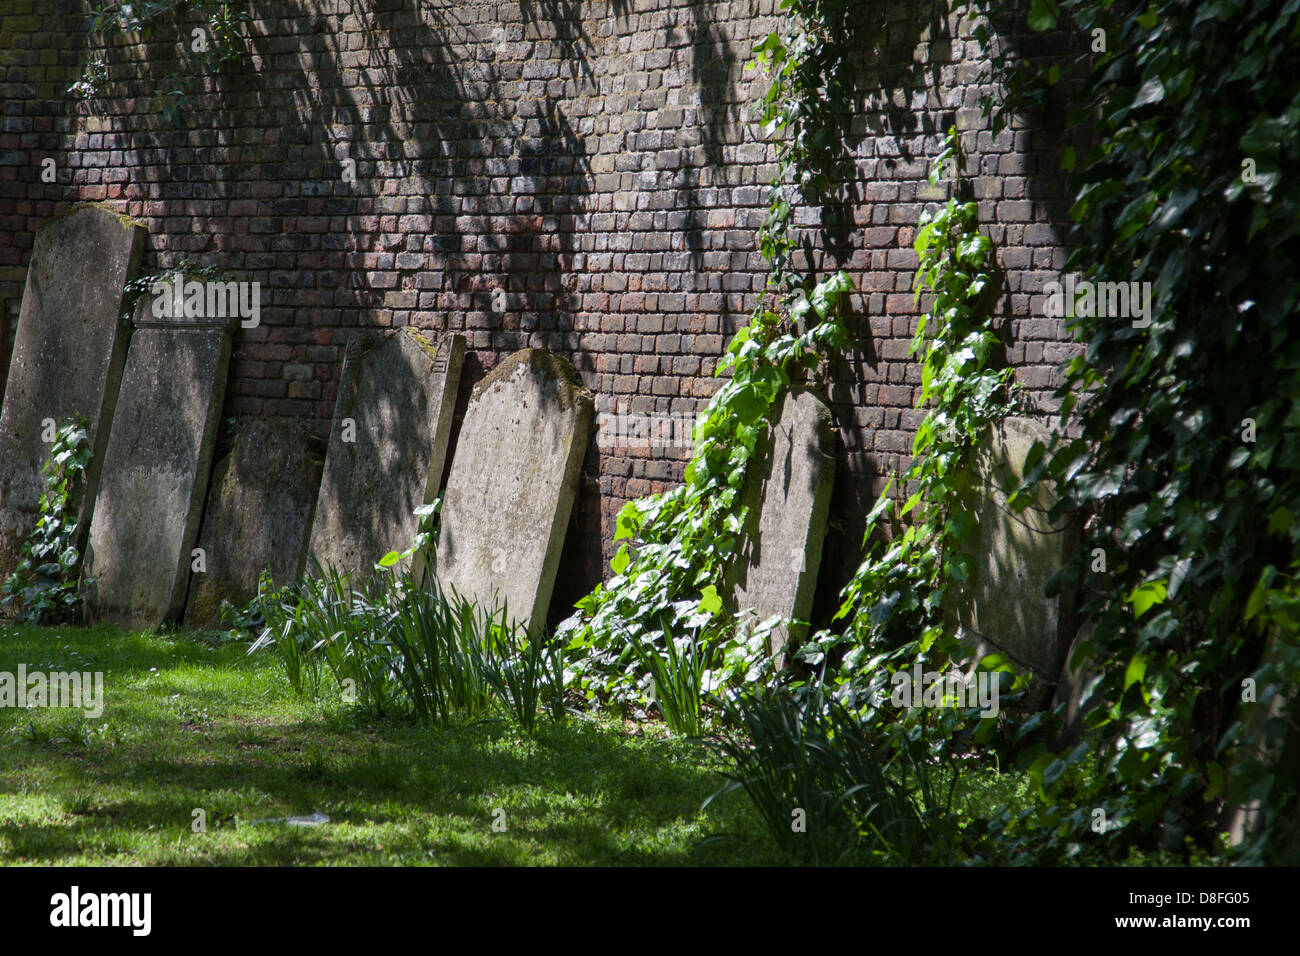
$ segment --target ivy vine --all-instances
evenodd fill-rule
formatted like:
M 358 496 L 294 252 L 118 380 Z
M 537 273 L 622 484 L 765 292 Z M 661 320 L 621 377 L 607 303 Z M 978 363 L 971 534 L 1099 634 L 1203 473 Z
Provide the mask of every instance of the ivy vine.
M 913 245 L 918 253 L 917 298 L 927 291 L 932 297 L 909 348 L 914 357 L 924 350 L 918 408 L 929 408 L 914 437 L 911 466 L 898 483 L 910 494 L 900 506 L 892 478 L 867 518 L 864 545 L 868 553 L 844 591 L 837 619 L 845 619 L 856 654 L 935 633 L 949 583 L 963 584 L 971 577 L 971 557 L 962 547 L 976 531 L 972 501 L 962 499 L 974 449 L 1011 410 L 1017 392 L 1012 369 L 1006 364 L 1004 344 L 992 327 L 991 308 L 1000 289 L 991 240 L 978 230 L 977 203 L 952 195 L 936 213 L 924 215 Z M 952 191 L 958 193 L 965 165 L 954 128 L 949 130 L 942 153 L 933 163 L 929 179 L 936 187 L 944 170 L 955 173 Z
M 923 375 L 916 406 L 927 412 L 915 435 L 910 468 L 882 491 L 866 521 L 863 561 L 841 594 L 840 631 L 821 630 L 797 654 L 817 671 L 810 688 L 820 695 L 827 686 L 857 714 L 857 733 L 870 742 L 884 764 L 906 767 L 976 756 L 975 745 L 988 744 L 1005 718 L 967 706 L 940 707 L 897 706 L 892 694 L 894 675 L 915 672 L 945 674 L 974 665 L 999 683 L 999 698 L 1006 702 L 1025 682 L 1002 654 L 987 654 L 975 663 L 972 648 L 960 640 L 944 600 L 951 586 L 967 581 L 972 571 L 968 546 L 975 533 L 976 490 L 967 480 L 976 450 L 1002 420 L 1022 405 L 1021 393 L 1005 360 L 1005 346 L 995 331 L 992 310 L 1001 286 L 991 240 L 979 230 L 976 203 L 962 195 L 964 163 L 955 129 L 950 129 L 929 176 L 932 186 L 950 175 L 952 193 L 942 208 L 924 215 L 913 245 L 918 253 L 917 296 L 928 295 L 929 302 L 910 347 L 910 354 L 921 358 Z M 995 820 L 966 821 L 963 831 L 967 851 L 986 855 L 1005 852 L 984 838 L 998 835 L 1011 822 L 1005 815 Z M 910 493 L 903 501 L 895 484 Z
M 800 202 L 816 202 L 833 184 L 832 165 L 847 128 L 851 90 L 842 47 L 850 5 L 844 0 L 786 0 L 784 27 L 758 42 L 750 66 L 765 73 L 771 82 L 759 106 L 759 123 L 777 145 L 777 171 L 768 191 L 768 213 L 759 233 L 759 247 L 770 267 L 766 290 L 747 323 L 733 338 L 716 373 L 729 379 L 713 396 L 693 429 L 694 450 L 681 487 L 628 503 L 618 515 L 615 540 L 624 542 L 611 563 L 615 576 L 577 604 L 578 613 L 566 623 L 577 681 L 589 695 L 627 704 L 639 698 L 648 683 L 638 648 L 659 647 L 690 634 L 714 651 L 708 688 L 749 679 L 766 666 L 765 636 L 737 631 L 718 592 L 738 545 L 747 510 L 739 498 L 750 462 L 768 430 L 777 398 L 793 383 L 815 377 L 821 360 L 842 350 L 851 338 L 845 319 L 845 298 L 853 286 L 842 270 L 826 277 L 798 273 L 793 266 L 792 208 Z
M 33 529 L 22 544 L 19 563 L 0 589 L 4 596 L 0 604 L 19 607 L 18 621 L 36 624 L 72 622 L 78 618 L 81 600 L 81 554 L 78 548 L 79 522 L 86 486 L 86 472 L 91 456 L 91 448 L 85 420 L 66 422 L 56 430 L 47 458 L 42 468 L 43 490 L 39 500 L 39 515 Z

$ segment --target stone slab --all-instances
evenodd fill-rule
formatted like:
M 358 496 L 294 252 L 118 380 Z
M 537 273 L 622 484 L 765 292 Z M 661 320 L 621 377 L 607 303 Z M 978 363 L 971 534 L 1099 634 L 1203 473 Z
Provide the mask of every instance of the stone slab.
M 1076 543 L 1077 528 L 1071 519 L 1050 520 L 1048 513 L 1055 503 L 1043 482 L 1026 510 L 1018 511 L 1008 506 L 1008 496 L 1022 478 L 1026 457 L 1035 441 L 1047 443 L 1051 435 L 1042 424 L 1031 418 L 1012 416 L 1004 420 L 977 449 L 969 493 L 978 527 L 966 550 L 973 559 L 973 572 L 965 587 L 955 586 L 944 601 L 959 623 L 959 635 L 974 645 L 977 656 L 999 651 L 1031 674 L 1043 691 L 1057 683 L 1073 633 L 1073 604 L 1067 597 L 1049 598 L 1044 595 L 1045 582 L 1067 562 Z M 1031 697 L 1043 696 L 1031 689 Z
M 833 422 L 829 408 L 811 391 L 794 389 L 780 398 L 779 415 L 742 490 L 742 499 L 749 507 L 744 535 L 731 571 L 732 601 L 741 614 L 742 626 L 754 627 L 775 616 L 795 623 L 772 628 L 768 643 L 780 667 L 787 645 L 802 638 L 811 614 L 834 481 L 835 457 Z
M 215 466 L 197 546 L 203 550 L 206 570 L 191 577 L 185 620 L 197 627 L 221 626 L 222 599 L 242 608 L 257 595 L 261 572 L 269 570 L 274 584 L 283 587 L 302 573 L 323 464 L 318 439 L 303 422 L 281 419 L 245 419 L 238 424 L 230 452 Z
M 192 317 L 159 318 L 151 312 L 152 296 L 145 295 L 138 304 L 119 397 L 108 441 L 86 556 L 86 574 L 94 579 L 87 589 L 86 607 L 89 620 L 105 620 L 136 627 L 150 627 L 179 618 L 184 608 L 194 547 L 208 482 L 226 382 L 233 330 L 239 319 Z
M 505 606 L 509 617 L 537 634 L 545 627 L 550 600 L 594 416 L 594 403 L 573 367 L 566 360 L 540 349 L 525 349 L 505 359 L 475 387 L 465 415 L 443 500 L 436 550 L 436 574 L 439 584 L 474 601 L 486 610 Z
M 51 419 L 58 425 L 79 416 L 87 422 L 92 451 L 77 545 L 83 545 L 94 501 L 106 443 L 118 393 L 126 347 L 121 318 L 125 286 L 138 269 L 146 235 L 145 225 L 98 205 L 81 205 L 43 224 L 36 235 L 24 291 L 0 420 L 0 580 L 18 565 L 23 540 L 35 526 L 43 484 L 41 470 L 50 446 L 43 438 L 42 420 Z
M 309 544 L 309 556 L 323 565 L 366 577 L 384 554 L 408 548 L 420 528 L 415 509 L 436 499 L 449 443 L 466 340 L 461 334 L 445 335 L 436 345 L 416 330 L 405 328 L 392 332 L 364 334 L 351 342 L 346 352 Z

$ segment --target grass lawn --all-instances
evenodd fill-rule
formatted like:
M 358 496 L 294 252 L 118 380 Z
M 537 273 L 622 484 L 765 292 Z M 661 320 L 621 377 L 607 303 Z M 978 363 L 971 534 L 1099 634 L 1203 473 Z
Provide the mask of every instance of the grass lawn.
M 214 646 L 186 633 L 142 634 L 109 627 L 71 628 L 7 627 L 0 631 L 0 671 L 103 671 L 105 704 L 102 717 L 92 721 L 76 710 L 0 708 L 0 864 L 206 865 L 329 864 L 767 864 L 784 862 L 743 793 L 731 793 L 700 813 L 701 803 L 722 784 L 718 759 L 692 743 L 653 737 L 655 730 L 573 718 L 559 726 L 542 721 L 531 738 L 504 721 L 442 729 L 361 718 L 341 704 L 296 698 L 272 653 L 246 657 L 246 645 Z M 324 813 L 331 822 L 313 827 L 260 820 Z M 207 832 L 192 832 L 195 809 L 206 811 Z M 729 837 L 697 847 L 701 839 L 717 832 Z

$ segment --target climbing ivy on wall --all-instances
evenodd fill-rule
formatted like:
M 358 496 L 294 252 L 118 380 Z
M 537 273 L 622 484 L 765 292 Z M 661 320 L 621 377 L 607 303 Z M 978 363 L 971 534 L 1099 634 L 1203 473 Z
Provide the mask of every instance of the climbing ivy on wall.
M 846 0 L 783 0 L 781 8 L 788 13 L 784 29 L 767 35 L 755 45 L 750 66 L 771 78 L 759 105 L 757 120 L 764 136 L 777 143 L 777 171 L 767 193 L 768 213 L 759 231 L 759 247 L 770 266 L 768 289 L 780 294 L 806 287 L 809 277 L 794 269 L 791 260 L 796 244 L 791 229 L 793 210 L 800 201 L 812 205 L 836 191 L 836 161 L 846 152 L 848 132 L 853 109 L 855 87 L 847 55 L 851 6 Z
M 974 650 L 959 639 L 944 600 L 949 588 L 966 582 L 974 570 L 968 546 L 974 535 L 978 488 L 968 481 L 977 449 L 997 424 L 1020 405 L 1021 393 L 1005 360 L 1005 347 L 994 330 L 993 306 L 1001 289 L 991 240 L 979 230 L 976 204 L 963 194 L 964 163 L 954 128 L 947 133 L 944 150 L 933 163 L 929 182 L 937 186 L 945 173 L 953 194 L 936 212 L 924 215 L 914 243 L 918 256 L 917 297 L 927 296 L 928 306 L 911 344 L 910 354 L 921 358 L 922 380 L 917 406 L 927 410 L 914 439 L 912 463 L 900 481 L 906 500 L 886 486 L 867 518 L 862 562 L 841 595 L 841 631 L 820 631 L 797 653 L 817 671 L 813 689 L 829 688 L 857 714 L 856 732 L 885 765 L 921 767 L 974 755 L 974 746 L 989 743 L 999 726 L 999 714 L 962 703 L 937 708 L 894 698 L 895 676 L 949 674 L 956 668 L 970 670 Z M 1004 815 L 998 819 L 965 821 L 960 830 L 965 852 L 976 856 L 1006 858 L 990 837 L 998 837 L 1010 820 Z M 989 654 L 978 660 L 979 680 L 997 682 L 999 700 L 1009 702 L 1025 682 L 1002 654 Z
M 1070 269 L 1087 280 L 1132 283 L 1152 296 L 1149 315 L 1079 314 L 1066 321 L 1084 352 L 1068 366 L 1060 395 L 1074 430 L 1040 455 L 1027 476 L 1053 479 L 1064 508 L 1081 508 L 1092 516 L 1083 545 L 1055 587 L 1083 587 L 1085 632 L 1076 660 L 1091 660 L 1087 724 L 1102 762 L 1099 774 L 1081 773 L 1090 756 L 1045 750 L 1037 762 L 1049 801 L 1040 831 L 1079 844 L 1100 810 L 1109 857 L 1159 842 L 1172 851 L 1214 850 L 1234 808 L 1255 803 L 1261 823 L 1240 849 L 1245 861 L 1294 862 L 1300 852 L 1297 798 L 1300 764 L 1300 612 L 1300 341 L 1294 333 L 1300 297 L 1300 180 L 1289 173 L 1300 159 L 1300 1 L 1228 0 L 1115 4 L 1101 0 L 1035 0 L 1029 25 L 1078 35 L 1077 56 L 1005 65 L 1003 113 L 1026 112 L 1056 82 L 1077 83 L 1075 122 L 1093 127 L 1091 150 L 1062 160 L 1074 172 Z M 1014 11 L 998 2 L 991 12 L 1008 19 Z
M 578 603 L 579 614 L 566 623 L 574 651 L 587 655 L 575 665 L 587 693 L 626 702 L 636 696 L 642 669 L 636 649 L 648 641 L 653 647 L 692 633 L 716 649 L 715 683 L 740 681 L 766 657 L 762 634 L 745 639 L 734 634 L 717 591 L 739 542 L 746 511 L 739 497 L 751 459 L 770 426 L 775 401 L 787 385 L 816 376 L 821 359 L 842 350 L 851 337 L 844 320 L 844 299 L 852 285 L 844 271 L 821 277 L 793 269 L 792 210 L 801 202 L 814 203 L 833 186 L 832 166 L 847 129 L 852 90 L 842 44 L 850 5 L 844 0 L 784 0 L 785 26 L 757 43 L 750 67 L 764 72 L 771 82 L 759 106 L 759 123 L 777 147 L 777 173 L 768 191 L 768 214 L 759 233 L 759 248 L 771 266 L 767 286 L 749 321 L 733 338 L 717 371 L 729 379 L 714 395 L 693 429 L 694 454 L 679 488 L 628 503 L 618 515 L 615 539 L 624 543 L 612 561 L 613 578 Z
M 854 91 L 846 49 L 848 3 L 789 0 L 785 27 L 757 43 L 752 64 L 772 78 L 758 110 L 764 132 L 778 144 L 777 174 L 768 191 L 769 212 L 759 232 L 759 246 L 771 265 L 767 290 L 747 325 L 738 331 L 718 372 L 730 376 L 702 414 L 694 432 L 695 452 L 681 487 L 627 504 L 619 515 L 615 538 L 623 543 L 611 564 L 615 576 L 578 604 L 579 614 L 568 622 L 575 649 L 588 655 L 578 669 L 589 694 L 625 701 L 637 696 L 645 642 L 663 644 L 689 634 L 713 647 L 711 688 L 754 681 L 767 665 L 764 634 L 747 635 L 736 628 L 718 592 L 737 547 L 745 516 L 740 494 L 749 465 L 775 414 L 775 400 L 788 384 L 816 375 L 822 359 L 843 350 L 850 340 L 843 303 L 852 283 L 843 271 L 820 279 L 794 269 L 793 210 L 798 203 L 816 203 L 835 190 L 834 168 L 845 147 Z M 867 520 L 866 558 L 842 596 L 841 633 L 821 632 L 800 653 L 801 661 L 822 669 L 834 660 L 834 681 L 848 697 L 872 697 L 866 685 L 886 673 L 878 654 L 906 660 L 960 653 L 950 636 L 940 643 L 943 588 L 970 573 L 960 545 L 974 530 L 966 511 L 955 506 L 959 477 L 974 447 L 1011 408 L 1014 381 L 990 318 L 1000 287 L 989 238 L 978 231 L 975 204 L 958 196 L 964 163 L 954 131 L 950 130 L 930 180 L 947 173 L 953 196 L 917 233 L 918 285 L 934 296 L 912 344 L 912 354 L 924 354 L 919 405 L 932 407 L 917 434 L 912 468 L 902 481 L 912 495 L 899 510 L 896 492 L 887 487 Z M 899 716 L 880 710 L 881 726 Z
M 1012 409 L 1018 395 L 1012 370 L 1006 363 L 1004 344 L 993 329 L 992 308 L 999 295 L 999 284 L 991 240 L 978 230 L 977 203 L 954 194 L 934 215 L 924 215 L 914 243 L 918 255 L 917 296 L 932 296 L 910 346 L 910 355 L 922 355 L 922 377 L 917 406 L 928 410 L 914 438 L 912 463 L 901 483 L 908 496 L 904 502 L 887 486 L 868 516 L 864 544 L 868 553 L 844 591 L 837 617 L 848 621 L 847 635 L 858 656 L 870 648 L 889 648 L 917 640 L 928 646 L 943 629 L 942 604 L 949 584 L 965 584 L 972 574 L 972 558 L 962 547 L 975 533 L 975 504 L 965 486 L 975 448 Z M 943 151 L 933 164 L 929 182 L 938 186 L 941 172 L 949 171 L 953 193 L 960 191 L 965 165 L 955 130 L 949 130 Z M 882 533 L 892 521 L 891 535 Z

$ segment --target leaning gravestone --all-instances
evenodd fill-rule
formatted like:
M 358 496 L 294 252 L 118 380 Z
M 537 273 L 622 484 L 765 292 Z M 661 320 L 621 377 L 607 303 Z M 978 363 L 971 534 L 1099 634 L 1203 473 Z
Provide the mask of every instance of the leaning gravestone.
M 779 418 L 760 450 L 742 491 L 742 499 L 749 507 L 743 538 L 731 570 L 732 601 L 742 616 L 742 626 L 751 629 L 774 616 L 792 622 L 807 622 L 811 613 L 834 480 L 835 456 L 831 412 L 817 396 L 807 390 L 788 390 L 781 401 Z M 769 645 L 779 667 L 787 644 L 802 637 L 802 624 L 782 624 L 769 631 Z
M 226 382 L 233 329 L 239 318 L 212 318 L 174 314 L 159 315 L 154 296 L 148 294 L 139 301 L 119 399 L 112 422 L 86 555 L 86 575 L 93 580 L 87 591 L 87 616 L 145 628 L 179 617 L 183 609 Z
M 387 552 L 407 549 L 420 529 L 415 510 L 437 497 L 449 441 L 466 340 L 461 334 L 445 335 L 436 346 L 416 330 L 405 328 L 392 332 L 366 334 L 348 344 L 309 544 L 309 556 L 326 568 L 366 575 Z
M 509 618 L 537 634 L 543 629 L 594 414 L 594 403 L 571 364 L 545 350 L 525 349 L 504 360 L 475 387 L 465 415 L 442 505 L 436 555 L 438 584 L 471 600 L 487 611 L 505 607 Z
M 304 423 L 280 419 L 251 419 L 239 423 L 230 453 L 216 465 L 198 542 L 206 568 L 191 577 L 186 618 L 194 626 L 220 626 L 222 599 L 242 608 L 257 595 L 260 575 L 266 569 L 277 586 L 289 583 L 303 571 L 309 530 L 321 478 L 322 461 L 314 434 Z
M 1072 604 L 1066 597 L 1049 598 L 1044 595 L 1045 584 L 1067 561 L 1075 542 L 1075 525 L 1067 518 L 1051 521 L 1048 514 L 1055 501 L 1041 482 L 1025 510 L 1017 510 L 1008 505 L 1008 498 L 1023 476 L 1026 457 L 1035 440 L 1046 444 L 1051 437 L 1046 428 L 1032 418 L 1007 417 L 976 450 L 970 493 L 975 503 L 976 532 L 964 548 L 972 560 L 972 572 L 965 586 L 954 586 L 945 602 L 959 623 L 959 635 L 974 645 L 976 656 L 999 651 L 1031 675 L 1031 697 L 1037 698 L 1058 680 L 1073 631 Z
M 44 224 L 37 233 L 25 286 L 0 423 L 0 580 L 18 565 L 23 540 L 35 526 L 43 484 L 41 470 L 50 445 L 45 419 L 59 425 L 78 416 L 87 422 L 92 454 L 86 475 L 87 487 L 79 523 L 79 547 L 83 544 L 119 386 L 126 348 L 120 319 L 125 286 L 138 267 L 146 232 L 143 224 L 96 205 L 82 205 Z

